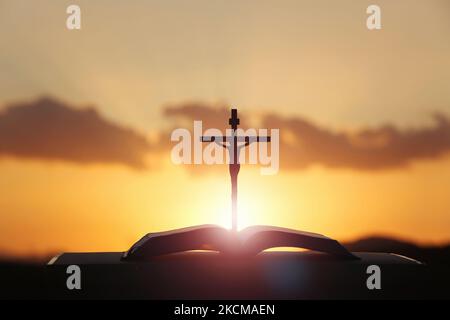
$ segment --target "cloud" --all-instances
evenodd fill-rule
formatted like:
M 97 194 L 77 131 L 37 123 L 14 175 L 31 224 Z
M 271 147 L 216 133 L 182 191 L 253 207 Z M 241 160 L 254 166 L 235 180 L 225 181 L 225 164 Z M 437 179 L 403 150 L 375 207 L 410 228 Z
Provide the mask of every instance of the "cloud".
M 386 169 L 406 166 L 414 160 L 438 158 L 450 151 L 450 123 L 449 118 L 441 114 L 434 115 L 434 126 L 403 130 L 391 125 L 387 125 L 376 128 L 366 128 L 356 132 L 336 131 L 321 127 L 314 123 L 300 117 L 283 117 L 276 114 L 265 114 L 260 118 L 261 128 L 280 128 L 280 168 L 285 169 L 303 169 L 316 164 L 332 168 L 348 168 L 362 170 L 371 170 Z M 189 119 L 189 121 L 205 119 L 204 128 L 213 127 L 222 128 L 224 123 L 228 124 L 229 110 L 223 107 L 214 107 L 203 104 L 184 104 L 176 106 L 172 106 L 165 109 L 165 116 Z M 243 119 L 252 115 L 243 113 L 239 117 Z
M 312 123 L 299 118 L 284 119 L 276 116 L 268 116 L 265 120 L 265 125 L 270 128 L 282 128 L 281 136 L 285 130 L 292 135 L 294 143 L 281 142 L 281 161 L 287 168 L 301 168 L 315 163 L 334 168 L 348 168 L 372 170 L 406 166 L 414 160 L 437 158 L 450 151 L 450 122 L 444 115 L 434 115 L 434 126 L 430 128 L 425 128 L 401 130 L 392 125 L 388 125 L 373 129 L 367 128 L 354 133 L 338 132 L 318 127 Z
M 12 156 L 26 158 L 49 160 L 62 160 L 84 164 L 91 163 L 110 163 L 121 164 L 138 169 L 147 167 L 145 159 L 148 154 L 154 154 L 159 157 L 169 152 L 173 145 L 170 140 L 170 131 L 159 131 L 159 141 L 152 144 L 143 136 L 136 132 L 105 119 L 92 108 L 79 109 L 52 98 L 41 98 L 31 102 L 11 104 L 0 110 L 0 156 Z M 440 158 L 450 151 L 450 119 L 442 114 L 435 114 L 433 126 L 403 130 L 391 125 L 363 129 L 355 132 L 333 130 L 318 125 L 301 117 L 295 116 L 288 117 L 273 113 L 258 114 L 258 127 L 280 129 L 280 168 L 287 170 L 297 170 L 304 169 L 312 165 L 320 165 L 331 168 L 347 168 L 361 170 L 377 170 L 404 167 L 416 160 Z M 174 127 L 192 128 L 192 120 L 203 120 L 203 129 L 216 128 L 223 130 L 228 127 L 229 108 L 222 105 L 211 105 L 203 103 L 187 103 L 167 106 L 162 111 Z M 243 128 L 248 127 L 256 117 L 250 112 L 240 112 L 241 124 Z
M 149 143 L 144 137 L 133 131 L 113 123 L 105 119 L 92 108 L 82 109 L 76 109 L 60 101 L 46 97 L 27 103 L 19 103 L 10 105 L 0 111 L 0 155 L 49 160 L 62 160 L 80 163 L 113 163 L 126 165 L 135 168 L 145 168 L 144 156 L 150 149 Z

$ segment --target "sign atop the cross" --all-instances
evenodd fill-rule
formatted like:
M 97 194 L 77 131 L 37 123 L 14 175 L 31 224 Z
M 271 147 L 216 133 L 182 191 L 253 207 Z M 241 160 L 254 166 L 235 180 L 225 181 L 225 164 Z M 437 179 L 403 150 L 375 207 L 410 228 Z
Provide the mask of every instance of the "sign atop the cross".
M 270 142 L 270 136 L 255 136 L 237 135 L 237 128 L 240 123 L 240 120 L 237 115 L 237 109 L 231 109 L 231 118 L 228 120 L 232 130 L 230 136 L 201 136 L 201 142 L 214 142 L 227 149 L 229 153 L 229 169 L 231 180 L 231 184 L 232 190 L 231 194 L 232 204 L 232 230 L 237 232 L 237 179 L 240 168 L 239 157 L 241 149 L 254 142 Z

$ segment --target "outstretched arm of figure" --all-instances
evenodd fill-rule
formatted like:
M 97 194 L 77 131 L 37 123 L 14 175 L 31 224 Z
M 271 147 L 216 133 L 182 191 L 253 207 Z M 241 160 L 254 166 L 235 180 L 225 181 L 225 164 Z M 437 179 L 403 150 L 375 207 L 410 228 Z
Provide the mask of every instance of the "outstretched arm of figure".
M 224 143 L 228 142 L 227 141 L 227 137 L 221 136 L 201 136 L 201 142 L 214 142 L 220 146 L 227 148 L 230 146 Z
M 264 137 L 256 136 L 247 136 L 243 137 L 239 137 L 242 138 L 237 141 L 244 141 L 244 144 L 238 146 L 238 148 L 239 150 L 249 145 L 254 142 L 269 142 L 271 141 L 271 137 L 269 136 L 262 136 Z
M 243 148 L 249 145 L 254 142 L 270 142 L 272 137 L 268 136 L 239 136 L 235 137 L 231 136 L 202 136 L 201 139 L 202 142 L 214 142 L 221 146 L 225 148 L 230 148 L 231 146 L 231 139 L 236 138 L 237 142 L 244 142 L 244 143 L 237 146 L 237 148 L 239 151 Z

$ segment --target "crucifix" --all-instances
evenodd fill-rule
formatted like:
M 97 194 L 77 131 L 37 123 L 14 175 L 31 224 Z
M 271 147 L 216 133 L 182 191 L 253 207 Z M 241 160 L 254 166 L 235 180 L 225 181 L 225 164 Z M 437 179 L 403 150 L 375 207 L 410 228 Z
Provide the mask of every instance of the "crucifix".
M 242 149 L 254 142 L 270 142 L 270 136 L 238 136 L 236 131 L 240 121 L 237 115 L 237 109 L 231 109 L 231 117 L 229 120 L 229 124 L 231 127 L 231 136 L 201 136 L 201 142 L 214 142 L 228 150 L 229 156 L 229 171 L 231 179 L 231 188 L 232 210 L 232 230 L 236 232 L 237 230 L 237 179 L 240 168 L 239 157 L 241 149 Z

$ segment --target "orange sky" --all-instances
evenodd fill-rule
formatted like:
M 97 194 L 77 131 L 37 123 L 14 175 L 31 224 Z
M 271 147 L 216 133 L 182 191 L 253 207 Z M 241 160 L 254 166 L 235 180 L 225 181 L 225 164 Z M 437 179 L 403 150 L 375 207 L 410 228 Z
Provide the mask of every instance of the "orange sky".
M 230 223 L 229 185 L 227 169 L 204 177 L 193 177 L 181 169 L 168 168 L 159 172 L 134 172 L 126 168 L 116 167 L 106 168 L 99 166 L 84 167 L 59 163 L 49 164 L 31 162 L 3 161 L 0 171 L 2 177 L 1 190 L 2 223 L 0 227 L 1 243 L 8 250 L 24 253 L 66 250 L 123 250 L 140 236 L 150 231 L 158 231 L 195 224 L 214 223 L 229 227 Z M 320 232 L 341 240 L 347 240 L 370 234 L 386 234 L 415 240 L 424 243 L 447 241 L 450 222 L 448 211 L 448 183 L 450 176 L 450 159 L 434 163 L 426 162 L 414 165 L 409 170 L 394 170 L 389 172 L 357 173 L 347 170 L 331 170 L 313 168 L 297 174 L 281 173 L 276 176 L 261 176 L 258 170 L 244 168 L 240 175 L 239 206 L 239 226 L 243 227 L 253 224 L 270 224 Z
M 383 30 L 371 32 L 365 28 L 365 8 L 374 1 L 248 1 L 239 4 L 216 0 L 185 1 L 78 1 L 82 10 L 82 31 L 65 30 L 65 8 L 74 1 L 40 1 L 0 0 L 0 115 L 0 133 L 6 110 L 17 103 L 30 103 L 42 96 L 55 97 L 76 110 L 91 106 L 105 122 L 130 130 L 150 141 L 177 122 L 163 114 L 167 107 L 196 101 L 209 105 L 235 106 L 250 115 L 274 113 L 286 120 L 301 119 L 327 132 L 322 141 L 371 129 L 375 135 L 383 134 L 382 126 L 389 122 L 396 130 L 423 130 L 433 128 L 432 111 L 450 117 L 450 7 L 448 1 L 376 1 L 382 8 Z M 169 163 L 169 149 L 148 152 L 150 166 L 136 170 L 126 158 L 89 160 L 55 159 L 20 148 L 21 155 L 13 154 L 2 146 L 0 138 L 0 251 L 13 254 L 41 254 L 63 250 L 79 251 L 124 250 L 145 233 L 204 223 L 229 224 L 229 181 L 227 168 L 205 168 L 202 174 Z M 335 168 L 331 155 L 323 158 L 313 153 L 289 153 L 289 168 L 284 167 L 276 176 L 261 176 L 256 168 L 243 166 L 239 178 L 239 227 L 255 224 L 271 224 L 321 233 L 344 241 L 371 234 L 385 234 L 425 243 L 450 242 L 450 165 L 449 148 L 438 134 L 424 144 L 439 146 L 439 152 L 420 156 L 404 152 L 405 162 L 377 167 L 353 159 L 353 149 L 344 152 L 343 165 Z M 36 141 L 38 149 L 49 139 L 56 144 L 63 137 L 57 133 L 54 137 Z M 15 123 L 8 132 L 27 132 L 35 136 Z M 416 146 L 415 135 L 399 136 Z M 72 141 L 60 150 L 66 152 L 76 148 Z M 75 144 L 81 151 L 88 142 L 82 139 Z

